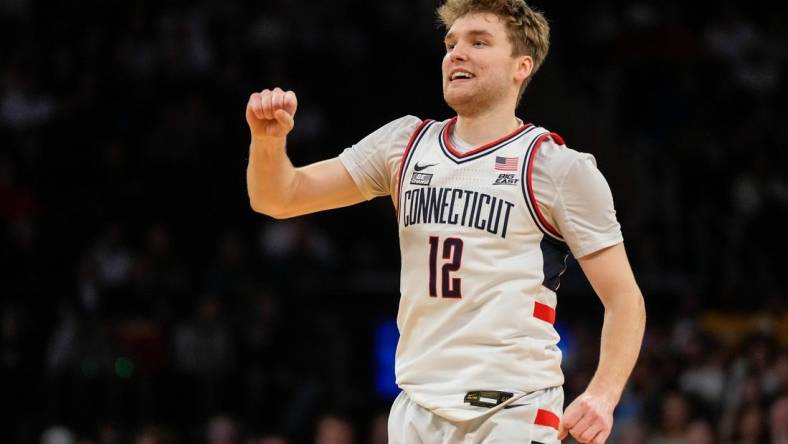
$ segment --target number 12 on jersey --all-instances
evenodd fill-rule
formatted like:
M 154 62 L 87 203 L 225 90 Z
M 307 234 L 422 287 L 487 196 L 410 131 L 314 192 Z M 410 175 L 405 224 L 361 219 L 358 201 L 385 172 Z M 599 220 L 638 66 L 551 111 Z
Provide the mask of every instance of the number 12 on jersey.
M 437 284 L 437 278 L 438 256 L 440 250 L 443 261 L 441 268 L 441 296 L 445 298 L 461 298 L 461 279 L 458 277 L 451 277 L 451 273 L 458 271 L 461 266 L 463 247 L 463 243 L 462 239 L 451 237 L 444 239 L 442 246 L 439 237 L 435 236 L 429 236 L 429 293 L 430 297 L 438 297 Z

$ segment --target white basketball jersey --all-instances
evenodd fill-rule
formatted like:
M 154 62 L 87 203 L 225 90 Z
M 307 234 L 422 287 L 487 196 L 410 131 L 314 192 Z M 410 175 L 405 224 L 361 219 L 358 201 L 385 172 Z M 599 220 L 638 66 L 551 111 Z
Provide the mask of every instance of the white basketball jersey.
M 525 124 L 506 137 L 462 154 L 452 146 L 449 133 L 455 119 L 442 122 L 424 121 L 412 136 L 401 159 L 397 192 L 393 197 L 396 202 L 402 260 L 401 291 L 398 325 L 401 334 L 396 355 L 396 376 L 398 385 L 416 402 L 449 419 L 468 419 L 483 413 L 485 409 L 471 408 L 462 401 L 467 391 L 490 390 L 529 392 L 562 385 L 561 353 L 557 346 L 559 337 L 554 327 L 557 288 L 569 250 L 558 232 L 541 213 L 535 199 L 530 180 L 534 158 L 541 142 L 551 137 L 557 145 L 564 145 L 559 137 L 540 127 Z

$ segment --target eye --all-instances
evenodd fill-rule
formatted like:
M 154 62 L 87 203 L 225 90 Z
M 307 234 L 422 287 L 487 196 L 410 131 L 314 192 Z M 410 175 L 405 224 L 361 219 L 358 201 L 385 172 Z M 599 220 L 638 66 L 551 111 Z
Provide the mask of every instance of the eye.
M 446 46 L 446 50 L 449 51 L 453 49 L 455 45 L 455 44 L 452 43 L 448 43 L 444 46 Z
M 473 43 L 474 47 L 480 47 L 487 46 L 487 42 L 486 42 L 482 40 L 478 40 Z

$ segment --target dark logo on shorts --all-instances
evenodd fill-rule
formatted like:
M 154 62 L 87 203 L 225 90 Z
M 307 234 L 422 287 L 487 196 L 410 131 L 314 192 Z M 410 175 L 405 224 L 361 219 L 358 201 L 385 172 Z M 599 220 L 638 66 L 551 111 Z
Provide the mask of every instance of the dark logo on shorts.
M 515 174 L 499 174 L 498 178 L 494 181 L 493 185 L 516 185 L 520 179 L 517 179 Z
M 429 186 L 433 175 L 428 173 L 418 173 L 414 172 L 411 179 L 410 184 Z
M 414 167 L 414 170 L 418 172 L 430 167 L 437 165 L 438 164 L 433 164 L 421 165 L 417 162 Z

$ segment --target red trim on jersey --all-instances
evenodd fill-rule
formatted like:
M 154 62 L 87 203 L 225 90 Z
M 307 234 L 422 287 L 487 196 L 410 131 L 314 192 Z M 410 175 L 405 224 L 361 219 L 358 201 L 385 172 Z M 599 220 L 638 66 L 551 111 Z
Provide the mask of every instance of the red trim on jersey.
M 399 218 L 399 203 L 401 202 L 401 198 L 400 194 L 401 190 L 401 181 L 404 165 L 405 160 L 415 140 L 420 133 L 424 126 L 432 120 L 429 119 L 424 119 L 418 126 L 410 138 L 408 142 L 401 158 L 397 176 L 397 201 L 398 203 L 396 211 L 397 215 L 397 218 Z
M 534 317 L 542 320 L 551 324 L 551 325 L 555 323 L 556 315 L 556 311 L 551 307 L 547 305 L 537 302 L 535 302 L 534 306 L 533 315 Z
M 561 234 L 556 228 L 551 225 L 543 215 L 538 205 L 533 191 L 532 172 L 534 160 L 537 156 L 537 152 L 542 142 L 546 139 L 552 137 L 552 134 L 546 133 L 539 137 L 536 141 L 527 167 L 526 178 L 528 182 L 529 197 L 537 217 L 541 223 L 550 233 L 559 238 L 562 238 Z
M 553 428 L 557 431 L 559 429 L 560 419 L 558 416 L 551 412 L 543 409 L 538 409 L 534 424 Z
M 448 150 L 455 156 L 461 158 L 476 154 L 501 143 L 509 139 L 514 137 L 526 129 L 532 126 L 531 124 L 523 124 L 511 133 L 484 145 L 473 149 L 467 152 L 463 153 L 454 148 L 450 141 L 449 133 L 453 125 L 456 123 L 457 117 L 455 116 L 448 122 L 443 134 L 444 143 Z
M 556 133 L 551 133 L 551 136 L 555 142 L 556 143 L 559 145 L 565 145 L 564 139 L 559 135 Z

